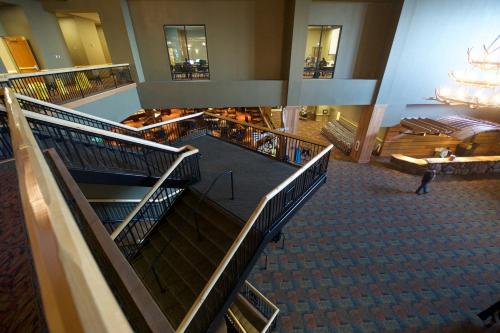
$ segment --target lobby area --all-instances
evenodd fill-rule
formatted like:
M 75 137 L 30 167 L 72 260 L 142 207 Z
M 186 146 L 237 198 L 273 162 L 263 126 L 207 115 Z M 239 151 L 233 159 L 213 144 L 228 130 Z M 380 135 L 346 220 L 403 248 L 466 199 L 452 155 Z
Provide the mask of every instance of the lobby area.
M 0 333 L 408 333 L 500 333 L 500 0 L 0 0 Z
M 476 314 L 497 301 L 500 294 L 500 277 L 498 270 L 500 265 L 499 246 L 500 182 L 499 178 L 479 179 L 469 176 L 448 176 L 439 178 L 430 185 L 430 193 L 420 196 L 414 195 L 421 178 L 398 171 L 377 163 L 362 165 L 336 160 L 328 170 L 329 180 L 284 228 L 285 241 L 269 245 L 251 274 L 250 281 L 278 305 L 282 312 L 276 328 L 277 332 L 446 332 L 452 333 L 481 332 L 498 332 L 497 328 L 485 330 Z

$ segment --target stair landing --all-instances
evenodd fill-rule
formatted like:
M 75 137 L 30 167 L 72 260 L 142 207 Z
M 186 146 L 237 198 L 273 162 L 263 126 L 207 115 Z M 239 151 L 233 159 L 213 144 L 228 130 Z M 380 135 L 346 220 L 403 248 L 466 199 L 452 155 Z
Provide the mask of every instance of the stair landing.
M 183 143 L 187 143 L 199 149 L 201 154 L 200 165 L 202 179 L 193 186 L 198 191 L 202 193 L 208 188 L 215 177 L 227 170 L 233 170 L 235 199 L 230 201 L 230 182 L 229 176 L 225 176 L 218 181 L 209 193 L 208 197 L 233 214 L 245 221 L 247 220 L 263 196 L 269 192 L 295 172 L 297 168 L 291 165 L 274 160 L 261 154 L 207 135 L 196 138 Z

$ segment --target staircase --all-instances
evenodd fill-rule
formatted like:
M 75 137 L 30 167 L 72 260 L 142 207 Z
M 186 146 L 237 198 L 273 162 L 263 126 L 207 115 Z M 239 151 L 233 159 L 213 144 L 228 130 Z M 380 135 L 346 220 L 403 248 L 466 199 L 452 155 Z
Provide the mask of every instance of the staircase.
M 200 194 L 192 190 L 186 190 L 152 233 L 149 239 L 136 256 L 131 263 L 175 329 L 179 325 L 201 291 L 239 233 L 243 225 L 242 221 L 226 212 L 207 199 L 199 204 Z M 196 332 L 197 327 L 194 321 L 190 327 L 190 331 Z M 201 239 L 199 238 L 196 226 L 199 223 Z M 197 210 L 204 214 L 192 214 Z
M 78 114 L 73 118 L 72 110 L 49 106 L 58 112 L 47 110 L 43 104 L 32 109 L 38 113 L 18 110 L 24 116 L 41 149 L 54 148 L 74 178 L 82 182 L 87 179 L 96 184 L 107 184 L 112 177 L 119 184 L 136 185 L 138 178 L 145 187 L 144 179 L 148 179 L 152 189 L 132 210 L 119 218 L 111 213 L 107 226 L 111 239 L 129 262 L 173 327 L 181 332 L 203 332 L 214 329 L 229 308 L 241 318 L 248 310 L 240 294 L 246 278 L 268 242 L 275 236 L 295 212 L 325 180 L 331 146 L 327 147 L 289 135 L 210 114 L 199 114 L 194 117 L 163 126 L 175 126 L 177 139 L 186 138 L 193 133 L 211 136 L 215 140 L 223 141 L 252 150 L 261 157 L 293 168 L 292 173 L 264 193 L 256 207 L 252 207 L 250 216 L 243 221 L 219 206 L 220 200 L 205 198 L 200 202 L 201 195 L 192 186 L 201 178 L 198 149 L 188 146 L 177 148 L 153 142 L 158 128 L 144 128 L 138 138 L 133 130 L 122 125 Z M 0 158 L 11 157 L 9 130 L 5 112 L 0 109 Z M 311 146 L 308 160 L 290 162 L 288 156 L 298 147 Z M 228 160 L 230 149 L 210 151 L 215 160 Z M 268 330 L 269 326 L 262 328 L 263 318 L 257 318 L 256 322 L 250 320 L 247 324 L 258 330 Z M 266 188 L 262 177 L 251 185 Z M 244 135 L 237 138 L 230 135 L 235 128 Z M 181 134 L 179 122 L 187 126 L 187 134 Z M 98 212 L 103 224 L 102 218 L 106 212 Z M 250 184 L 240 189 L 248 191 Z M 133 137 L 127 131 L 134 132 Z

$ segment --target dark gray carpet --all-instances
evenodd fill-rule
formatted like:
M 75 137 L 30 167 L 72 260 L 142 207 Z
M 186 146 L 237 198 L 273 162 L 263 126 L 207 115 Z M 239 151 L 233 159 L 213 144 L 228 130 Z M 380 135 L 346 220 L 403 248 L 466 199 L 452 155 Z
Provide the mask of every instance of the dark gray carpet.
M 263 196 L 270 191 L 296 171 L 295 167 L 272 159 L 252 151 L 210 136 L 204 136 L 182 143 L 191 145 L 199 149 L 201 154 L 200 167 L 202 175 L 201 180 L 192 187 L 202 193 L 209 187 L 211 182 L 220 174 L 227 170 L 233 170 L 234 181 L 235 199 L 230 201 L 230 176 L 224 176 L 217 182 L 207 196 L 229 211 L 242 219 L 247 220 Z

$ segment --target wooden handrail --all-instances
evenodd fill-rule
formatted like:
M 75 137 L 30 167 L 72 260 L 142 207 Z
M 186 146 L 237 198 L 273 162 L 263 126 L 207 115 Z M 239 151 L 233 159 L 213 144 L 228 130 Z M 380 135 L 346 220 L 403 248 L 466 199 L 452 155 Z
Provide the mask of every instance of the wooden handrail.
M 325 148 L 325 144 L 321 142 L 309 138 L 305 139 L 303 137 L 293 134 L 274 130 L 264 127 L 258 125 L 250 124 L 246 122 L 237 120 L 223 116 L 207 112 L 203 112 L 207 115 L 216 118 L 218 118 L 235 123 L 245 126 L 249 127 L 253 127 L 261 130 L 267 132 L 273 133 L 282 136 L 284 136 L 306 142 L 318 145 Z
M 75 67 L 45 70 L 37 72 L 14 74 L 8 74 L 6 79 L 14 79 L 28 77 L 40 76 L 56 74 L 62 73 L 79 72 L 90 70 L 104 69 L 108 68 L 123 67 L 128 67 L 129 65 L 128 63 L 119 64 L 97 65 L 89 66 Z
M 227 315 L 231 318 L 232 322 L 237 326 L 236 329 L 238 332 L 239 333 L 247 333 L 247 331 L 241 324 L 235 315 L 232 311 L 233 310 L 229 309 L 227 311 Z
M 39 148 L 17 101 L 9 88 L 4 88 L 5 103 L 8 114 L 12 145 L 15 158 L 24 215 L 30 241 L 34 264 L 37 274 L 46 319 L 50 332 L 132 332 L 131 328 L 99 269 L 81 233 Z
M 265 327 L 260 331 L 263 332 L 267 332 L 267 331 L 272 324 L 273 322 L 276 318 L 279 312 L 280 311 L 278 307 L 274 304 L 257 289 L 249 282 L 245 279 L 245 285 L 261 298 L 267 304 L 274 310 L 272 315 L 271 316 L 268 320 Z
M 121 305 L 126 309 L 132 309 L 132 317 L 135 319 L 134 326 L 145 326 L 145 331 L 158 332 L 174 332 L 170 323 L 161 310 L 130 264 L 116 245 L 110 238 L 108 232 L 71 175 L 54 148 L 47 150 L 46 155 L 51 159 L 58 176 L 62 181 L 69 194 L 75 203 L 76 209 L 83 218 L 86 227 L 91 232 L 93 244 L 97 244 L 97 248 L 93 251 L 101 251 L 106 261 L 105 265 L 117 274 L 109 274 L 113 277 L 117 277 L 113 281 L 113 288 L 119 292 L 125 304 Z M 144 320 L 142 321 L 136 316 L 136 312 Z
M 248 234 L 268 202 L 283 189 L 300 176 L 322 157 L 329 153 L 333 146 L 331 143 L 319 153 L 275 188 L 264 196 L 260 201 L 258 205 L 254 210 L 237 237 L 227 252 L 219 265 L 212 275 L 200 294 L 198 296 L 178 327 L 176 332 L 184 332 L 213 288 L 225 269 Z
M 203 115 L 205 113 L 203 112 L 193 114 L 184 116 L 172 119 L 157 123 L 137 128 L 139 131 L 143 131 L 173 123 L 179 122 L 184 120 L 198 117 Z
M 130 222 L 143 206 L 148 203 L 151 197 L 164 182 L 184 159 L 199 152 L 197 148 L 190 147 L 190 150 L 181 154 L 172 164 L 162 176 L 155 184 L 136 207 L 132 210 L 124 221 L 115 229 L 111 235 L 111 239 L 115 240 L 120 233 Z

